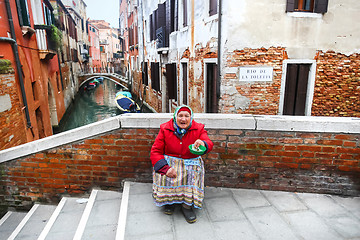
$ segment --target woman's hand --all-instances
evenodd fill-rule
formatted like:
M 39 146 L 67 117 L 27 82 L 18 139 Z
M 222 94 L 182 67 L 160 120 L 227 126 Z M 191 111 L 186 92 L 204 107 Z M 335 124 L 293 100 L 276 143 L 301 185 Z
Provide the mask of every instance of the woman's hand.
M 177 177 L 177 173 L 176 172 L 173 168 L 169 168 L 167 172 L 166 171 L 166 176 L 170 178 L 176 178 Z
M 195 144 L 193 144 L 195 149 L 197 149 L 200 145 L 205 146 L 204 142 L 202 140 L 198 139 L 193 143 Z

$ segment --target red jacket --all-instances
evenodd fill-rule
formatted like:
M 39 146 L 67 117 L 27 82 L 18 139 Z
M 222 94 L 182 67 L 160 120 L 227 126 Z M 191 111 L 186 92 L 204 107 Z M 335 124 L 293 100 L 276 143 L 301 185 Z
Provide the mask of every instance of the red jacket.
M 172 156 L 186 159 L 198 157 L 198 156 L 191 153 L 188 146 L 194 143 L 198 138 L 204 141 L 207 148 L 206 153 L 210 152 L 213 147 L 213 143 L 209 138 L 203 124 L 193 121 L 191 126 L 184 135 L 181 139 L 174 134 L 175 128 L 174 130 L 173 118 L 167 122 L 160 125 L 160 130 L 151 149 L 150 158 L 155 171 L 157 172 L 165 166 L 166 170 L 167 163 L 164 158 L 164 155 Z M 160 171 L 161 173 L 165 172 Z

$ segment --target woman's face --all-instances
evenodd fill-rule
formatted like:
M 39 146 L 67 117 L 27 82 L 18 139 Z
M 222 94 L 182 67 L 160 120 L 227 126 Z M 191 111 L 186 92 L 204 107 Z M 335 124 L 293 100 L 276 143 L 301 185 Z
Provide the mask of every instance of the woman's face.
M 184 129 L 186 129 L 190 124 L 191 117 L 189 112 L 185 111 L 182 111 L 178 113 L 176 120 L 177 125 L 181 128 Z

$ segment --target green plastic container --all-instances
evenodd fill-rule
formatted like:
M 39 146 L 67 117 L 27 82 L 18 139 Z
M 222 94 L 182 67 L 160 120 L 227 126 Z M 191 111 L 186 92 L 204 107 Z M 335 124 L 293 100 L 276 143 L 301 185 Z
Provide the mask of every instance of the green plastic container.
M 200 145 L 198 149 L 193 148 L 193 144 L 191 144 L 190 146 L 189 144 L 189 149 L 192 154 L 201 155 L 205 153 L 206 149 L 206 147 L 201 145 Z

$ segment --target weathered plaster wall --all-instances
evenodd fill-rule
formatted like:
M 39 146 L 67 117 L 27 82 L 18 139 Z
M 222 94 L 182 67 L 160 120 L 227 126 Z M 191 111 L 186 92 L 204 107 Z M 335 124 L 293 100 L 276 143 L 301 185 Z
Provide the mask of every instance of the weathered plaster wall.
M 286 1 L 267 0 L 259 1 L 246 0 L 242 1 L 230 1 L 224 1 L 223 26 L 224 41 L 227 40 L 226 48 L 229 51 L 246 48 L 259 48 L 263 47 L 268 48 L 272 46 L 284 46 L 290 58 L 314 58 L 317 50 L 325 51 L 330 50 L 348 55 L 360 51 L 360 33 L 359 28 L 354 27 L 354 23 L 360 21 L 360 15 L 357 13 L 360 8 L 360 2 L 352 0 L 335 0 L 329 1 L 328 13 L 323 14 L 309 14 L 305 13 L 294 14 L 285 12 L 286 5 Z
M 329 1 L 328 12 L 324 14 L 306 13 L 285 13 L 286 1 L 252 1 L 224 1 L 222 41 L 222 68 L 220 111 L 226 113 L 277 114 L 281 114 L 280 89 L 283 88 L 286 66 L 282 65 L 284 60 L 316 60 L 314 80 L 314 89 L 308 88 L 309 93 L 314 90 L 313 100 L 310 104 L 312 109 L 309 114 L 320 116 L 358 116 L 360 109 L 360 105 L 358 101 L 358 90 L 360 86 L 358 71 L 360 44 L 360 29 L 354 25 L 352 21 L 360 20 L 360 15 L 353 9 L 360 9 L 360 2 L 348 0 L 342 1 L 337 0 Z M 274 67 L 273 82 L 254 82 L 240 83 L 239 78 L 239 66 L 256 66 L 260 67 L 269 66 Z

